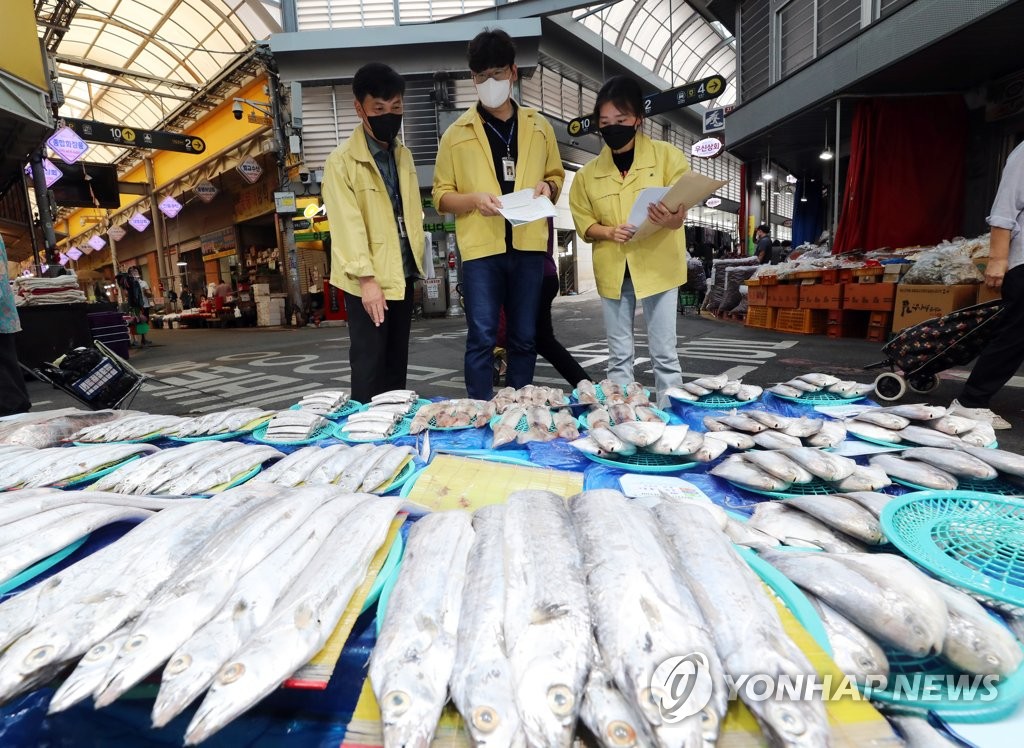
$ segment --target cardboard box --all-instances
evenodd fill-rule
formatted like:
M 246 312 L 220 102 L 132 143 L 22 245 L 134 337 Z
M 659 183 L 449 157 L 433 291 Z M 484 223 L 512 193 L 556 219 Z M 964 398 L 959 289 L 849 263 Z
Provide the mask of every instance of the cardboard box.
M 978 288 L 977 284 L 947 286 L 943 285 L 914 285 L 900 284 L 896 293 L 893 326 L 893 331 L 897 332 L 930 319 L 935 318 L 974 304 L 978 295 Z
M 976 303 L 983 303 L 995 300 L 1001 299 L 1002 297 L 1001 289 L 992 289 L 983 283 L 978 285 Z
M 886 312 L 892 310 L 896 291 L 896 284 L 878 283 L 865 284 L 852 282 L 843 285 L 843 310 L 878 311 Z
M 747 297 L 749 306 L 763 306 L 767 305 L 768 287 L 766 286 L 749 286 Z
M 768 286 L 766 289 L 767 292 L 766 305 L 770 307 L 781 308 L 794 308 L 798 307 L 799 299 L 800 286 L 792 284 L 782 284 L 774 286 Z
M 843 286 L 836 284 L 813 284 L 800 287 L 799 307 L 806 309 L 823 309 L 834 310 L 842 308 L 843 300 Z

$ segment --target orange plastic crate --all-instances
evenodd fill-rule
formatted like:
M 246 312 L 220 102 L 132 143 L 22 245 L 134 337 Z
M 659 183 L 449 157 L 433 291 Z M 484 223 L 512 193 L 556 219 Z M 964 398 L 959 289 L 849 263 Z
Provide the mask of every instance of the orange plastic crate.
M 828 310 L 804 309 L 798 308 L 794 309 L 778 309 L 774 329 L 781 332 L 804 334 L 824 334 L 827 328 L 828 318 Z
M 768 329 L 772 329 L 774 326 L 777 309 L 773 307 L 761 306 L 749 306 L 745 321 L 746 326 Z

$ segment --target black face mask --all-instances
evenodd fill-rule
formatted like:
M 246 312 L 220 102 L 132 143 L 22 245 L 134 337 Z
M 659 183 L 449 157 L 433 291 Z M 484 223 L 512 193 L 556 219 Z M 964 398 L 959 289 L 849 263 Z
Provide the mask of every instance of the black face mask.
M 367 121 L 374 138 L 379 141 L 391 144 L 398 134 L 401 128 L 403 114 L 386 113 L 375 116 L 367 116 Z
M 636 126 L 622 125 L 607 125 L 599 129 L 601 135 L 605 142 L 613 151 L 618 150 L 626 146 L 635 136 L 637 131 Z

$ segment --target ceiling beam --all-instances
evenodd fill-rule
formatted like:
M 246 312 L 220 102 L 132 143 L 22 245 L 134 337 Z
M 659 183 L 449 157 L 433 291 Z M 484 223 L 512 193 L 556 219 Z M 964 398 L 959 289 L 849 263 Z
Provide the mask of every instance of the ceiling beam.
M 594 5 L 594 0 L 518 0 L 517 2 L 496 4 L 494 7 L 452 16 L 439 22 L 460 21 L 482 21 L 493 20 L 498 21 L 542 17 L 568 12 Z
M 171 87 L 195 91 L 199 90 L 201 86 L 191 83 L 164 78 L 146 73 L 106 64 L 79 57 L 61 54 L 54 57 L 57 63 L 72 65 L 78 67 L 108 74 L 117 77 L 130 77 Z M 95 84 L 104 85 L 101 81 L 91 80 Z

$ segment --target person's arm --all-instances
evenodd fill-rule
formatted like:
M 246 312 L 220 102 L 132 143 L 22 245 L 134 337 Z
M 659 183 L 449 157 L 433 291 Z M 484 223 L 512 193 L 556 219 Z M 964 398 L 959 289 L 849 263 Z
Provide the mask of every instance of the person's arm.
M 989 261 L 985 273 L 986 285 L 994 289 L 1000 288 L 1008 267 L 1009 250 L 1013 232 L 1023 230 L 1017 223 L 1017 218 L 1024 209 L 1024 146 L 1018 146 L 1011 154 L 1004 168 L 995 200 L 987 221 L 991 228 Z
M 535 187 L 534 196 L 546 195 L 552 202 L 556 202 L 564 183 L 565 173 L 553 128 L 545 118 L 541 117 L 542 123 L 542 129 L 546 145 L 545 160 L 546 158 L 544 177 Z
M 577 175 L 570 189 L 570 207 L 577 233 L 586 241 L 592 243 L 598 240 L 611 241 L 623 243 L 629 240 L 635 231 L 635 227 L 628 225 L 608 226 L 600 223 L 586 189 L 584 179 Z
M 331 224 L 332 242 L 332 257 L 345 274 L 358 279 L 364 308 L 376 326 L 381 325 L 388 307 L 381 287 L 375 276 L 369 249 L 369 245 L 362 214 L 355 199 L 354 190 L 346 174 L 336 160 L 329 158 L 326 164 L 322 192 L 328 218 Z
M 484 192 L 459 192 L 455 174 L 454 156 L 447 130 L 441 139 L 435 165 L 432 198 L 435 206 L 440 214 L 450 213 L 458 216 L 477 211 L 482 215 L 488 217 L 497 216 L 502 203 L 496 195 Z

